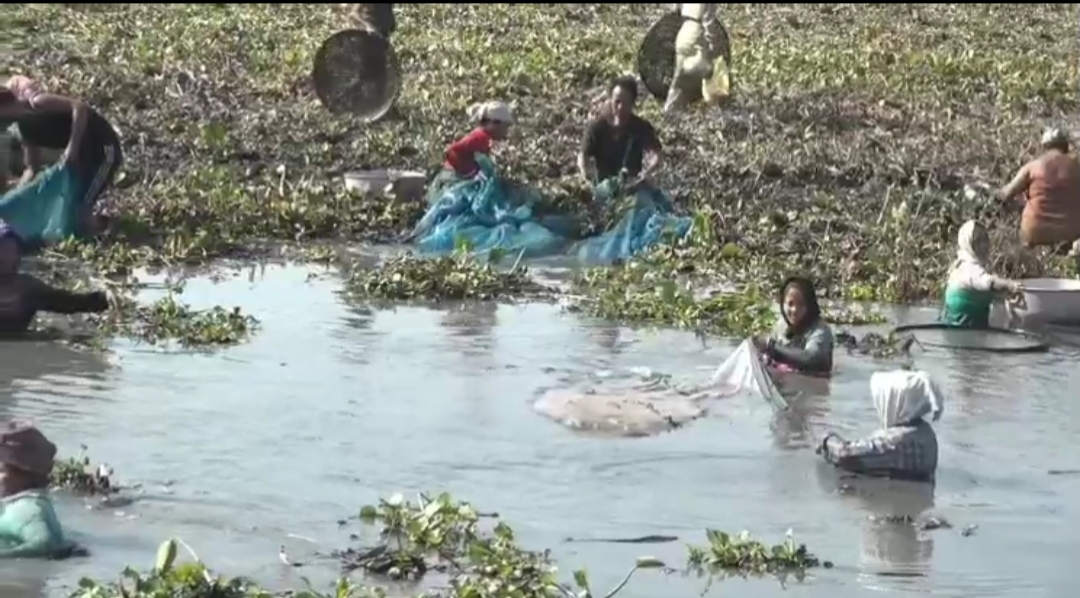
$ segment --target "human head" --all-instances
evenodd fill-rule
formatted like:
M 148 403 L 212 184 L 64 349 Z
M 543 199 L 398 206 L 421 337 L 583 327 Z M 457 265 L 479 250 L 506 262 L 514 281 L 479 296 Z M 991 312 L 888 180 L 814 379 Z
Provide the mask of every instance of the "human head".
M 986 260 L 990 250 L 990 241 L 988 232 L 982 225 L 972 219 L 962 225 L 958 233 L 957 246 L 958 259 L 962 261 L 969 261 L 978 263 Z
M 1044 150 L 1056 150 L 1064 153 L 1068 153 L 1070 149 L 1070 137 L 1067 131 L 1061 128 L 1054 127 L 1045 130 L 1041 138 L 1041 145 Z
M 492 138 L 502 141 L 508 137 L 510 128 L 514 121 L 513 109 L 506 103 L 501 101 L 490 101 L 469 106 L 468 113 L 471 119 L 485 129 Z
M 0 275 L 5 275 L 17 273 L 21 260 L 21 240 L 15 230 L 7 224 L 0 220 Z
M 617 79 L 612 83 L 610 90 L 611 114 L 615 125 L 620 125 L 628 120 L 633 114 L 635 109 L 638 96 L 638 84 L 636 79 L 631 76 L 625 76 Z
M 778 302 L 779 300 L 782 315 L 789 328 L 789 332 L 795 332 L 804 330 L 815 323 L 822 316 L 814 285 L 809 279 L 797 276 L 787 278 L 779 289 Z
M 52 470 L 57 449 L 37 428 L 31 425 L 7 421 L 0 430 L 0 462 L 3 478 L 3 496 L 10 496 L 26 490 L 47 487 Z
M 912 424 L 928 415 L 932 415 L 934 421 L 940 419 L 943 409 L 943 396 L 935 383 L 925 371 L 896 370 L 884 372 L 875 372 L 870 379 L 871 394 L 883 429 L 896 426 Z

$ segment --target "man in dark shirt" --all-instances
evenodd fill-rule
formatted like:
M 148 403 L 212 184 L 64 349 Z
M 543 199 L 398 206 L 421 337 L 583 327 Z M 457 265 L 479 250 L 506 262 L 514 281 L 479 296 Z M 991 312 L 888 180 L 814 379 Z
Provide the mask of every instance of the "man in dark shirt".
M 653 125 L 634 113 L 638 93 L 637 81 L 630 76 L 615 81 L 611 87 L 609 105 L 588 125 L 582 143 L 578 161 L 579 174 L 591 185 L 616 177 L 623 177 L 624 188 L 631 188 L 641 183 L 651 182 L 651 177 L 660 166 L 662 147 Z

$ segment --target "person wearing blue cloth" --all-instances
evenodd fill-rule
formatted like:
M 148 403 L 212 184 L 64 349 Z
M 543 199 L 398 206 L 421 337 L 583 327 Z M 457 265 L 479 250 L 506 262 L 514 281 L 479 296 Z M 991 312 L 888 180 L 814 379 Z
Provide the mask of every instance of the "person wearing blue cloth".
M 35 426 L 7 422 L 0 430 L 0 462 L 3 492 L 0 514 L 0 558 L 57 558 L 71 552 L 73 545 L 66 539 L 48 490 L 57 448 Z

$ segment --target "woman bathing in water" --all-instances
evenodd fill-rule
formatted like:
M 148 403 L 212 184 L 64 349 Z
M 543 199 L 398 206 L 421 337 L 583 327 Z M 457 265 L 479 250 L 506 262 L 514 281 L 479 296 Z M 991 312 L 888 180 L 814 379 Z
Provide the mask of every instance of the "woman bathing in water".
M 41 168 L 40 148 L 62 150 L 59 164 L 64 168 L 71 169 L 78 186 L 79 225 L 84 234 L 93 234 L 97 228 L 93 216 L 96 202 L 113 182 L 123 160 L 119 136 L 111 124 L 98 112 L 82 101 L 64 96 L 46 93 L 38 83 L 24 76 L 13 76 L 0 91 L 0 121 L 14 121 L 22 143 L 25 167 L 19 186 L 29 184 Z
M 794 370 L 800 373 L 816 375 L 830 375 L 832 368 L 832 358 L 834 339 L 831 329 L 823 318 L 813 283 L 808 279 L 800 277 L 791 277 L 782 284 L 779 291 L 780 316 L 772 334 L 767 340 L 755 336 L 754 344 L 771 365 Z
M 20 241 L 16 232 L 5 224 L 0 224 L 0 336 L 19 334 L 26 331 L 38 311 L 43 311 L 66 314 L 105 311 L 110 306 L 105 292 L 76 293 L 55 288 L 28 274 L 20 273 L 21 252 Z
M 1015 294 L 1023 289 L 1019 282 L 998 277 L 989 273 L 984 265 L 990 250 L 990 240 L 986 229 L 974 221 L 968 221 L 958 230 L 957 259 L 953 262 L 947 283 L 941 320 L 949 325 L 968 328 L 988 328 L 991 305 L 995 298 L 1006 292 Z
M 3 501 L 0 513 L 0 558 L 56 558 L 71 552 L 73 545 L 66 540 L 48 491 L 57 448 L 36 427 L 7 423 L 0 432 L 0 466 L 2 470 Z
M 943 398 L 937 386 L 924 371 L 898 370 L 874 373 L 870 380 L 871 394 L 880 419 L 881 428 L 865 439 L 849 442 L 832 432 L 825 437 L 818 450 L 827 462 L 850 472 L 880 477 L 918 481 L 933 481 L 938 459 L 938 443 L 933 428 L 924 418 L 930 415 L 934 421 L 939 420 L 943 410 Z

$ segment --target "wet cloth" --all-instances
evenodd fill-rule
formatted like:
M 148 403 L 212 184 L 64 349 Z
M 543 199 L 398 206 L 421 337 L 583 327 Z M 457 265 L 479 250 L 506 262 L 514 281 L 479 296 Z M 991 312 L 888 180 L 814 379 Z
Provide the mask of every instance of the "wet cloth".
M 721 393 L 727 395 L 745 391 L 757 394 L 778 409 L 786 409 L 788 405 L 765 366 L 762 357 L 751 340 L 747 339 L 740 344 L 732 355 L 727 358 L 718 368 L 711 379 L 710 385 L 719 389 Z
M 947 282 L 941 320 L 953 326 L 975 328 L 987 328 L 992 304 L 996 296 L 995 291 L 995 283 L 996 278 L 985 269 L 981 256 L 976 255 L 972 242 L 976 226 L 975 221 L 968 221 L 961 228 L 958 234 L 957 258 L 953 263 Z
M 85 199 L 83 184 L 73 168 L 57 164 L 42 171 L 29 184 L 10 190 L 0 198 L 0 218 L 16 230 L 27 248 L 58 243 L 69 237 L 77 234 L 80 220 L 79 215 Z
M 826 461 L 845 470 L 868 475 L 922 481 L 933 480 L 938 462 L 938 445 L 934 429 L 924 418 L 929 415 L 936 422 L 943 412 L 943 397 L 936 385 L 925 372 L 897 370 L 872 374 L 870 382 L 871 394 L 879 417 L 880 429 L 865 439 L 848 442 L 836 434 L 829 434 L 822 443 L 820 450 Z

